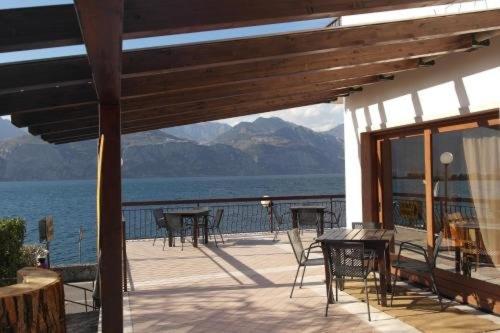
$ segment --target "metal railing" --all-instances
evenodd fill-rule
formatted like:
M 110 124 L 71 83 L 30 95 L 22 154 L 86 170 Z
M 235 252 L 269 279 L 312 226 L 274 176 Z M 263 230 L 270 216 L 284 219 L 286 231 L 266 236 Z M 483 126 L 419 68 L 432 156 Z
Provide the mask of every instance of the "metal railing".
M 123 215 L 125 222 L 125 229 L 126 239 L 142 239 L 155 237 L 156 227 L 153 215 L 153 209 L 161 208 L 166 212 L 174 210 L 205 207 L 211 210 L 213 216 L 218 208 L 224 209 L 224 213 L 220 228 L 223 233 L 228 234 L 261 232 L 272 231 L 276 229 L 276 216 L 282 217 L 285 229 L 291 227 L 290 207 L 296 205 L 315 205 L 324 206 L 326 211 L 325 218 L 326 224 L 333 222 L 341 226 L 345 226 L 345 195 L 312 195 L 308 196 L 283 196 L 239 198 L 228 198 L 185 200 L 130 202 L 123 202 Z
M 400 193 L 393 193 L 393 216 L 394 224 L 398 226 L 403 226 L 412 228 L 426 230 L 425 215 L 425 196 L 422 194 Z M 434 219 L 438 230 L 441 229 L 441 224 L 446 214 L 459 212 L 465 218 L 476 219 L 476 212 L 474 203 L 472 199 L 468 198 L 450 197 L 452 198 L 438 197 L 434 197 L 434 205 L 433 209 L 434 213 Z M 408 214 L 403 207 L 410 202 L 415 208 L 416 206 L 414 214 Z

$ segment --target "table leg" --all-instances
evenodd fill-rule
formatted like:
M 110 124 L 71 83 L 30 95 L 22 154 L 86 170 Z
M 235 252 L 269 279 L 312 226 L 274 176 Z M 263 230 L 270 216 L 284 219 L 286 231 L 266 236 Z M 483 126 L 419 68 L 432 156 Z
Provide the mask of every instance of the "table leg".
M 296 210 L 292 210 L 292 228 L 298 228 L 298 215 Z
M 387 276 L 386 261 L 388 260 L 383 260 L 383 258 L 386 258 L 385 244 L 381 245 L 383 246 L 377 246 L 376 250 L 377 254 L 378 261 L 378 265 L 380 281 L 380 287 L 381 305 L 383 306 L 387 306 Z
M 198 247 L 198 232 L 199 228 L 198 223 L 198 218 L 195 216 L 193 219 L 193 245 L 194 247 Z
M 204 243 L 207 244 L 208 244 L 208 216 L 204 215 L 206 216 L 203 216 L 204 222 Z
M 173 247 L 173 236 L 171 232 L 168 232 L 168 245 L 169 247 Z
M 331 278 L 328 260 L 328 253 L 327 249 L 325 245 L 322 245 L 323 256 L 324 260 L 325 276 L 325 282 L 326 292 L 328 295 L 329 286 L 329 282 Z M 333 290 L 330 290 L 330 292 L 328 296 L 327 295 L 329 304 L 333 304 L 334 302 Z

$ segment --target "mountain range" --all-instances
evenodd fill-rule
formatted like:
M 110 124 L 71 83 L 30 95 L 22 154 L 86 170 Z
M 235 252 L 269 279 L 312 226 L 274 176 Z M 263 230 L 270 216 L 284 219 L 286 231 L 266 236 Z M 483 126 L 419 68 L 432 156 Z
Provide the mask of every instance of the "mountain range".
M 253 175 L 333 173 L 342 173 L 344 168 L 342 139 L 328 133 L 322 133 L 276 118 L 259 118 L 253 122 L 242 122 L 233 127 L 218 123 L 207 123 L 162 130 L 125 135 L 122 144 L 123 167 L 122 176 L 128 178 L 192 176 Z M 60 145 L 52 145 L 30 135 L 24 135 L 0 141 L 0 180 L 46 180 L 69 179 L 94 179 L 96 171 L 96 140 Z

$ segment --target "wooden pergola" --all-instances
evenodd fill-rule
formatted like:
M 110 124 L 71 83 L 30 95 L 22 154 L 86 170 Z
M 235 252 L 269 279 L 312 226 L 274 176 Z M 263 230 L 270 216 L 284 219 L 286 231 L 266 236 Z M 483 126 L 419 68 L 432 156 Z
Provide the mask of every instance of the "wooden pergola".
M 397 73 L 431 65 L 436 57 L 452 53 L 468 51 L 488 45 L 488 39 L 500 30 L 500 10 L 492 10 L 349 27 L 328 27 L 308 31 L 134 50 L 122 52 L 123 39 L 136 38 L 320 18 L 333 18 L 348 15 L 443 4 L 449 4 L 450 0 L 231 0 L 74 0 L 76 4 L 0 10 L 0 52 L 17 51 L 85 43 L 87 55 L 5 64 L 0 65 L 0 115 L 10 115 L 12 123 L 51 143 L 59 144 L 99 138 L 97 201 L 103 331 L 122 332 L 122 247 L 120 147 L 121 134 L 130 133 L 271 111 L 332 101 L 360 90 L 363 86 L 394 78 Z

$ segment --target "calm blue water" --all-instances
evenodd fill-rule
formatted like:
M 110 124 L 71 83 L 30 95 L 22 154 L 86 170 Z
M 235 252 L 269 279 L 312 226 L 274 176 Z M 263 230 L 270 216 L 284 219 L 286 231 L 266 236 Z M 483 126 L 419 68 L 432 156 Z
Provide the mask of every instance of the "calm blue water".
M 26 243 L 38 243 L 38 220 L 47 215 L 53 215 L 55 228 L 54 240 L 51 244 L 51 256 L 52 264 L 79 263 L 78 239 L 80 226 L 84 229 L 84 240 L 82 244 L 82 262 L 95 262 L 95 194 L 96 188 L 95 181 L 78 180 L 72 181 L 4 182 L 0 182 L 0 216 L 21 216 L 27 221 L 27 232 Z M 156 178 L 152 179 L 128 179 L 123 181 L 123 201 L 213 198 L 290 195 L 335 194 L 345 194 L 344 175 L 298 175 L 294 176 L 223 177 Z

